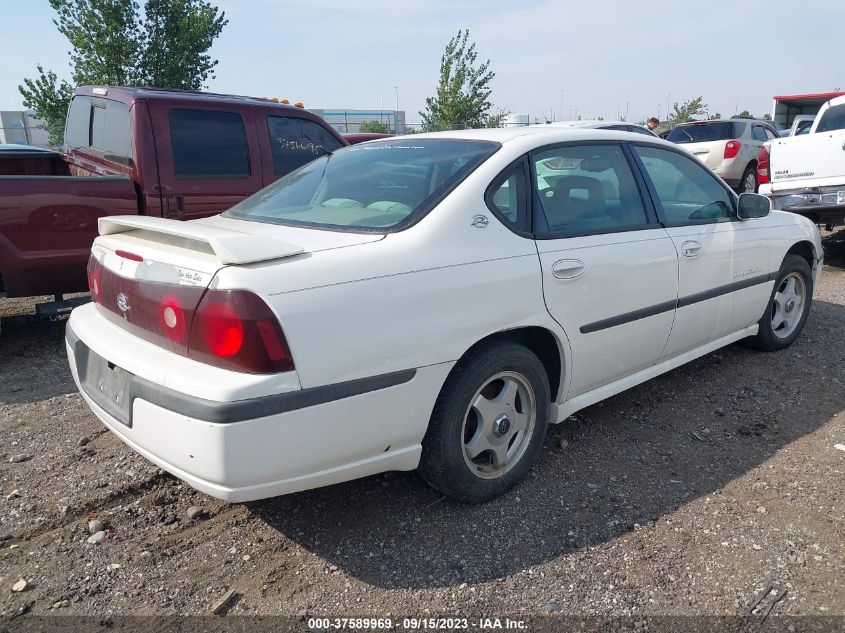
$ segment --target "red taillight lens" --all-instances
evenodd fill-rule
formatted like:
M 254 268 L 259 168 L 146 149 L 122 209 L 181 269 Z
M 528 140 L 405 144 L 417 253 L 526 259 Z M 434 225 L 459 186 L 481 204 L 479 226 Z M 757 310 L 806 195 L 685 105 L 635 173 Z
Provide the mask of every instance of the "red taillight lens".
M 726 143 L 724 154 L 725 159 L 733 158 L 737 156 L 741 148 L 741 143 L 736 140 L 731 140 Z
M 94 302 L 100 301 L 101 293 L 101 265 L 93 255 L 90 255 L 87 270 L 89 291 Z
M 758 156 L 758 164 L 757 169 L 758 183 L 762 184 L 770 182 L 769 169 L 770 165 L 769 161 L 770 157 L 768 149 L 765 146 L 760 149 Z
M 294 364 L 285 338 L 277 319 L 265 302 L 253 293 L 242 290 L 208 290 L 198 306 L 191 331 L 188 357 L 213 365 L 234 370 L 256 373 L 272 373 L 294 370 Z

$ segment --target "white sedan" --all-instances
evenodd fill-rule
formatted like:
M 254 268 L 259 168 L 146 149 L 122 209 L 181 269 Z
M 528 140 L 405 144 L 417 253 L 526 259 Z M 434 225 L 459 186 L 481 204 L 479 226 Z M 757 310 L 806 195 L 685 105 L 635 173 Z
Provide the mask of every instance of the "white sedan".
M 188 222 L 142 217 L 103 217 L 88 269 L 93 302 L 72 311 L 65 345 L 75 381 L 89 406 L 108 428 L 140 454 L 203 492 L 232 502 L 265 498 L 388 471 L 417 469 L 433 487 L 458 500 L 477 503 L 502 494 L 525 476 L 540 452 L 548 424 L 561 422 L 576 411 L 743 338 L 761 350 L 779 350 L 793 343 L 805 323 L 823 256 L 819 232 L 806 218 L 770 210 L 768 199 L 750 194 L 738 197 L 707 168 L 671 143 L 628 132 L 524 127 L 416 135 L 346 147 L 300 168 L 219 216 Z M 558 168 L 538 181 L 538 165 L 550 161 Z

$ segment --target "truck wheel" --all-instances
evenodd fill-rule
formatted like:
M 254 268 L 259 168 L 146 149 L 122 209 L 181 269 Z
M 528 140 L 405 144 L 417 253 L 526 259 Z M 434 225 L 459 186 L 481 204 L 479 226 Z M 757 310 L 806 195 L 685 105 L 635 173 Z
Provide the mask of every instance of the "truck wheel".
M 551 398 L 547 374 L 540 360 L 524 346 L 509 342 L 500 342 L 482 346 L 457 363 L 436 401 L 428 429 L 422 443 L 423 449 L 419 470 L 421 475 L 430 485 L 451 498 L 465 503 L 481 503 L 503 494 L 526 476 L 540 451 L 546 433 Z
M 758 181 L 755 165 L 749 165 L 744 172 L 739 184 L 738 191 L 740 193 L 757 193 L 758 187 Z
M 784 349 L 793 343 L 804 327 L 811 306 L 813 290 L 813 280 L 810 267 L 805 259 L 797 255 L 788 255 L 783 261 L 764 315 L 758 323 L 759 331 L 757 335 L 747 340 L 751 346 L 762 351 L 775 351 Z

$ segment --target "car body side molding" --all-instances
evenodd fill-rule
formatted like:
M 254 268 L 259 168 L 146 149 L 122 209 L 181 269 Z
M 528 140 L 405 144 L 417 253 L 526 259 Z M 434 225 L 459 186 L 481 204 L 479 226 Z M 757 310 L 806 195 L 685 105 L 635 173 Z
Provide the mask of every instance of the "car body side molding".
M 681 298 L 677 300 L 662 303 L 583 325 L 579 329 L 581 333 L 588 334 L 652 316 L 714 298 L 740 290 L 771 281 L 777 278 L 778 272 L 768 273 L 742 280 Z

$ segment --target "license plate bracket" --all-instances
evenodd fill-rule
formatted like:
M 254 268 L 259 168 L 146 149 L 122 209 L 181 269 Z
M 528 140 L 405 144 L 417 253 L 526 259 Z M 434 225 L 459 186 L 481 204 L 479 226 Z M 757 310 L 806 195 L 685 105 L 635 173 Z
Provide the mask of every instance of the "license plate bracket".
M 106 359 L 89 350 L 84 384 L 86 393 L 103 409 L 122 424 L 131 427 L 131 389 L 133 374 L 110 362 Z

